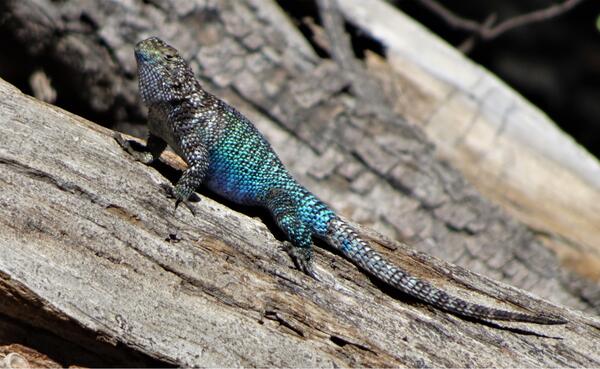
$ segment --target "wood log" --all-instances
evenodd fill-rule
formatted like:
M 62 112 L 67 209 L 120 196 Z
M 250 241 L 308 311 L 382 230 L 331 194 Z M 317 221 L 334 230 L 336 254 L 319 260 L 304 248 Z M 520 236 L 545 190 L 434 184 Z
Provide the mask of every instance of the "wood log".
M 93 3 L 9 0 L 0 4 L 0 10 L 6 15 L 2 25 L 30 55 L 42 61 L 41 67 L 57 90 L 57 102 L 75 112 L 85 113 L 111 121 L 127 120 L 143 122 L 144 116 L 138 97 L 132 48 L 136 41 L 151 35 L 159 35 L 179 48 L 190 61 L 207 89 L 226 99 L 254 121 L 298 179 L 342 214 L 364 225 L 372 227 L 392 238 L 408 241 L 412 246 L 470 269 L 528 290 L 559 303 L 599 314 L 600 284 L 562 267 L 555 255 L 532 232 L 486 200 L 449 165 L 438 158 L 446 151 L 436 149 L 417 127 L 406 122 L 404 115 L 412 120 L 410 110 L 405 114 L 381 114 L 391 109 L 380 103 L 375 109 L 368 98 L 353 92 L 353 79 L 346 69 L 326 58 L 319 57 L 310 44 L 274 2 L 257 0 L 182 3 L 175 1 L 163 1 L 160 6 L 142 1 L 127 3 L 117 1 Z M 427 95 L 414 95 L 409 105 L 418 111 L 420 106 L 429 104 Z M 130 123 L 118 126 L 129 132 L 136 131 Z
M 42 105 L 2 83 L 0 154 L 0 213 L 0 280 L 0 341 L 13 344 L 9 337 L 29 337 L 45 352 L 65 366 L 72 363 L 91 366 L 232 365 L 340 366 L 598 365 L 598 323 L 575 312 L 567 312 L 512 289 L 408 249 L 365 228 L 361 230 L 384 247 L 383 252 L 398 264 L 469 300 L 510 309 L 546 310 L 566 316 L 572 321 L 564 328 L 506 324 L 506 331 L 454 317 L 411 301 L 372 281 L 334 253 L 318 251 L 318 271 L 328 277 L 323 285 L 304 277 L 278 248 L 281 235 L 265 213 L 228 203 L 204 192 L 196 219 L 180 209 L 176 214 L 157 184 L 175 180 L 183 162 L 169 154 L 153 170 L 131 161 L 110 138 L 111 132 L 55 107 Z M 415 72 L 412 79 L 390 80 L 404 85 L 410 102 L 400 115 L 395 104 L 373 104 L 372 94 L 355 89 L 357 74 L 366 85 L 382 71 L 393 73 L 399 58 L 368 57 L 366 74 L 360 61 L 350 69 L 319 55 L 277 4 L 268 0 L 125 2 L 1 1 L 2 27 L 29 58 L 35 58 L 55 90 L 57 104 L 105 121 L 144 122 L 137 91 L 132 45 L 144 37 L 157 34 L 179 48 L 192 64 L 205 87 L 241 109 L 265 134 L 295 176 L 343 215 L 429 253 L 528 290 L 553 301 L 598 315 L 599 284 L 562 268 L 553 252 L 545 247 L 530 230 L 487 201 L 441 157 L 452 160 L 436 132 L 416 127 L 415 116 L 444 102 L 424 93 L 439 87 L 436 78 Z M 389 84 L 381 83 L 384 100 L 397 95 Z M 344 17 L 367 30 L 371 30 L 352 16 L 340 2 Z M 533 347 L 553 348 L 540 354 Z M 474 350 L 489 345 L 481 356 Z M 118 125 L 132 132 L 132 124 Z
M 416 125 L 422 127 L 428 136 L 436 145 L 439 155 L 461 171 L 486 197 L 499 204 L 513 216 L 528 225 L 545 245 L 556 251 L 565 267 L 597 283 L 600 279 L 600 162 L 564 133 L 543 113 L 491 73 L 471 61 L 420 25 L 384 1 L 374 0 L 367 7 L 359 0 L 344 0 L 339 2 L 340 8 L 348 20 L 382 44 L 386 51 L 385 60 L 372 53 L 366 60 L 373 73 L 379 76 L 387 96 L 397 112 Z M 594 295 L 593 300 L 600 301 L 600 295 Z
M 178 162 L 174 154 L 165 154 L 161 165 L 151 168 L 129 158 L 111 137 L 111 131 L 28 96 L 0 80 L 0 292 L 0 316 L 36 329 L 55 331 L 77 348 L 96 339 L 137 353 L 138 357 L 159 360 L 153 364 L 188 366 L 490 366 L 499 367 L 530 366 L 598 366 L 599 362 L 600 322 L 578 312 L 558 307 L 524 292 L 448 264 L 370 232 L 373 242 L 395 248 L 394 252 L 378 246 L 386 256 L 403 267 L 468 300 L 507 309 L 558 314 L 569 320 L 567 325 L 550 326 L 516 323 L 484 323 L 459 318 L 408 299 L 375 283 L 342 258 L 326 249 L 317 249 L 316 269 L 325 279 L 320 283 L 297 271 L 264 221 L 238 212 L 204 195 L 196 205 L 197 217 L 182 208 L 173 213 L 173 203 L 159 187 L 173 174 L 170 164 Z M 101 349 L 90 343 L 84 349 L 101 356 Z M 112 364 L 127 366 L 129 354 Z

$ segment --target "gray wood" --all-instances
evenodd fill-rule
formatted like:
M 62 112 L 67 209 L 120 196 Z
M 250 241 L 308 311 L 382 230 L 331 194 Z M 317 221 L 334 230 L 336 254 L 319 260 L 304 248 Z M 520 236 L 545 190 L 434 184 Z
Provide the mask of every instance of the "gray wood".
M 470 269 L 528 290 L 556 302 L 598 314 L 600 286 L 562 268 L 557 258 L 527 229 L 486 200 L 445 162 L 438 159 L 438 152 L 421 131 L 405 121 L 401 115 L 376 107 L 347 90 L 356 79 L 351 70 L 340 68 L 334 61 L 319 58 L 291 23 L 272 1 L 189 1 L 185 7 L 178 1 L 141 2 L 59 2 L 27 0 L 0 2 L 0 8 L 6 15 L 3 25 L 35 56 L 48 60 L 47 72 L 59 95 L 72 96 L 75 105 L 118 120 L 127 117 L 143 121 L 144 113 L 138 98 L 132 49 L 135 41 L 157 34 L 174 45 L 190 60 L 206 88 L 224 98 L 248 115 L 268 137 L 275 149 L 299 180 L 343 215 L 364 225 L 372 227 L 392 238 L 407 241 L 414 247 Z
M 374 240 L 396 250 L 379 249 L 398 264 L 467 299 L 509 309 L 539 310 L 566 317 L 571 322 L 561 327 L 511 323 L 501 324 L 507 330 L 464 320 L 381 290 L 356 268 L 338 256 L 320 248 L 316 257 L 317 269 L 326 279 L 320 283 L 295 270 L 273 235 L 259 219 L 251 218 L 203 196 L 196 205 L 197 217 L 180 208 L 173 217 L 173 203 L 158 187 L 167 180 L 157 171 L 132 160 L 110 137 L 110 131 L 69 113 L 26 96 L 7 83 L 0 82 L 0 293 L 35 305 L 58 322 L 73 321 L 94 335 L 169 363 L 185 366 L 487 366 L 500 367 L 531 366 L 579 366 L 592 367 L 600 365 L 600 322 L 575 311 L 566 310 L 524 292 L 455 267 L 370 233 Z M 1 304 L 2 314 L 18 321 L 23 316 Z M 164 162 L 177 164 L 175 157 L 167 155 Z M 33 325 L 50 323 L 30 321 Z
M 396 112 L 423 129 L 428 138 L 436 145 L 436 155 L 455 166 L 486 198 L 503 207 L 512 216 L 532 229 L 536 239 L 556 252 L 563 268 L 584 277 L 590 287 L 582 289 L 574 279 L 569 285 L 570 289 L 577 290 L 598 309 L 600 300 L 600 162 L 558 127 L 549 117 L 496 76 L 461 54 L 434 34 L 384 0 L 372 0 L 367 7 L 362 0 L 338 0 L 339 7 L 348 21 L 381 44 L 385 51 L 385 58 L 369 52 L 364 59 L 371 74 L 377 77 L 379 87 Z
M 111 141 L 109 131 L 58 109 L 35 102 L 3 83 L 0 111 L 0 338 L 9 337 L 14 326 L 47 342 L 62 336 L 65 342 L 53 350 L 87 358 L 86 364 L 157 366 L 149 357 L 180 365 L 315 366 L 401 366 L 434 365 L 455 366 L 598 366 L 598 323 L 575 312 L 565 312 L 522 293 L 408 249 L 369 230 L 362 229 L 382 244 L 382 252 L 403 266 L 468 299 L 511 309 L 527 308 L 564 314 L 573 321 L 565 327 L 511 326 L 555 338 L 524 335 L 467 322 L 382 290 L 353 266 L 326 250 L 317 253 L 318 270 L 327 280 L 320 284 L 295 271 L 272 231 L 262 221 L 250 218 L 256 211 L 226 206 L 203 196 L 196 219 L 181 208 L 173 218 L 172 203 L 157 186 L 173 174 L 162 165 L 160 172 L 133 162 Z M 533 292 L 550 300 L 598 315 L 599 286 L 562 269 L 554 254 L 543 246 L 530 231 L 484 199 L 444 161 L 425 135 L 397 114 L 368 104 L 370 94 L 355 93 L 357 77 L 369 79 L 353 62 L 354 72 L 318 55 L 275 3 L 267 0 L 111 2 L 8 0 L 0 3 L 1 28 L 17 40 L 31 57 L 38 57 L 59 97 L 74 107 L 115 120 L 144 121 L 137 93 L 132 45 L 146 36 L 158 35 L 175 45 L 189 58 L 206 87 L 239 108 L 264 132 L 297 178 L 346 217 L 408 243 L 413 247 Z M 167 154 L 165 162 L 182 169 L 182 162 Z M 415 110 L 427 98 L 414 99 Z

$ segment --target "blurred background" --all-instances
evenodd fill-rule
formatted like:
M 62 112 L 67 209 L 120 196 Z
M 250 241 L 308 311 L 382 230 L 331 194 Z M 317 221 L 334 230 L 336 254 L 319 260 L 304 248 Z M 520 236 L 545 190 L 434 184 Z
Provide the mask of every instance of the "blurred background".
M 493 72 L 545 112 L 558 124 L 597 157 L 600 155 L 600 1 L 589 0 L 581 2 L 571 10 L 553 18 L 512 29 L 491 40 L 479 40 L 467 55 Z M 563 2 L 552 0 L 506 1 L 494 0 L 483 1 L 471 0 L 440 0 L 444 5 L 460 16 L 482 23 L 492 14 L 496 14 L 499 21 L 551 6 Z M 453 45 L 458 46 L 470 36 L 468 32 L 457 30 L 418 1 L 402 0 L 393 3 Z

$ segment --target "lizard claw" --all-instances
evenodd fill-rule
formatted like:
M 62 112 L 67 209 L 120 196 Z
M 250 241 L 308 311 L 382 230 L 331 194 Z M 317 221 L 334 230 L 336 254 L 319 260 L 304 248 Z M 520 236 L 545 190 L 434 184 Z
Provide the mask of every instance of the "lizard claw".
M 151 153 L 146 151 L 139 151 L 132 146 L 132 141 L 134 144 L 141 145 L 135 141 L 127 140 L 118 132 L 114 132 L 113 137 L 118 144 L 127 152 L 137 160 L 147 165 L 153 163 L 154 159 Z
M 322 281 L 322 279 L 316 272 L 313 265 L 311 255 L 311 250 L 307 248 L 297 247 L 288 241 L 284 241 L 281 249 L 289 254 L 297 268 L 312 278 L 318 281 Z
M 115 140 L 122 148 L 123 149 L 135 157 L 136 151 L 132 146 L 131 141 L 124 138 L 121 133 L 115 131 L 112 136 Z
M 196 211 L 194 207 L 189 200 L 190 199 L 184 199 L 176 192 L 176 188 L 173 187 L 165 183 L 161 184 L 161 186 L 166 193 L 167 197 L 176 199 L 175 204 L 174 213 L 174 215 L 180 203 L 182 203 L 189 209 L 192 214 L 192 215 L 196 216 Z
M 322 282 L 323 280 L 311 264 L 311 265 L 302 270 L 304 271 L 303 272 L 318 282 Z
M 122 135 L 118 132 L 114 131 L 112 136 L 115 140 L 121 147 L 126 148 L 130 146 L 128 141 L 124 139 Z
M 192 214 L 194 216 L 196 216 L 196 211 L 194 207 L 189 200 L 176 199 L 174 212 L 175 213 L 179 204 L 182 203 L 185 205 Z

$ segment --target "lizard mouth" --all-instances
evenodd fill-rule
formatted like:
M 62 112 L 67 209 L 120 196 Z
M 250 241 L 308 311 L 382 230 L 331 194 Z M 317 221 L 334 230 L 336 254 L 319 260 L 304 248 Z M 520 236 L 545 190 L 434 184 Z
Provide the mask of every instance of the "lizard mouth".
M 134 53 L 135 56 L 137 61 L 140 62 L 147 62 L 151 60 L 150 56 L 139 47 L 136 47 Z

